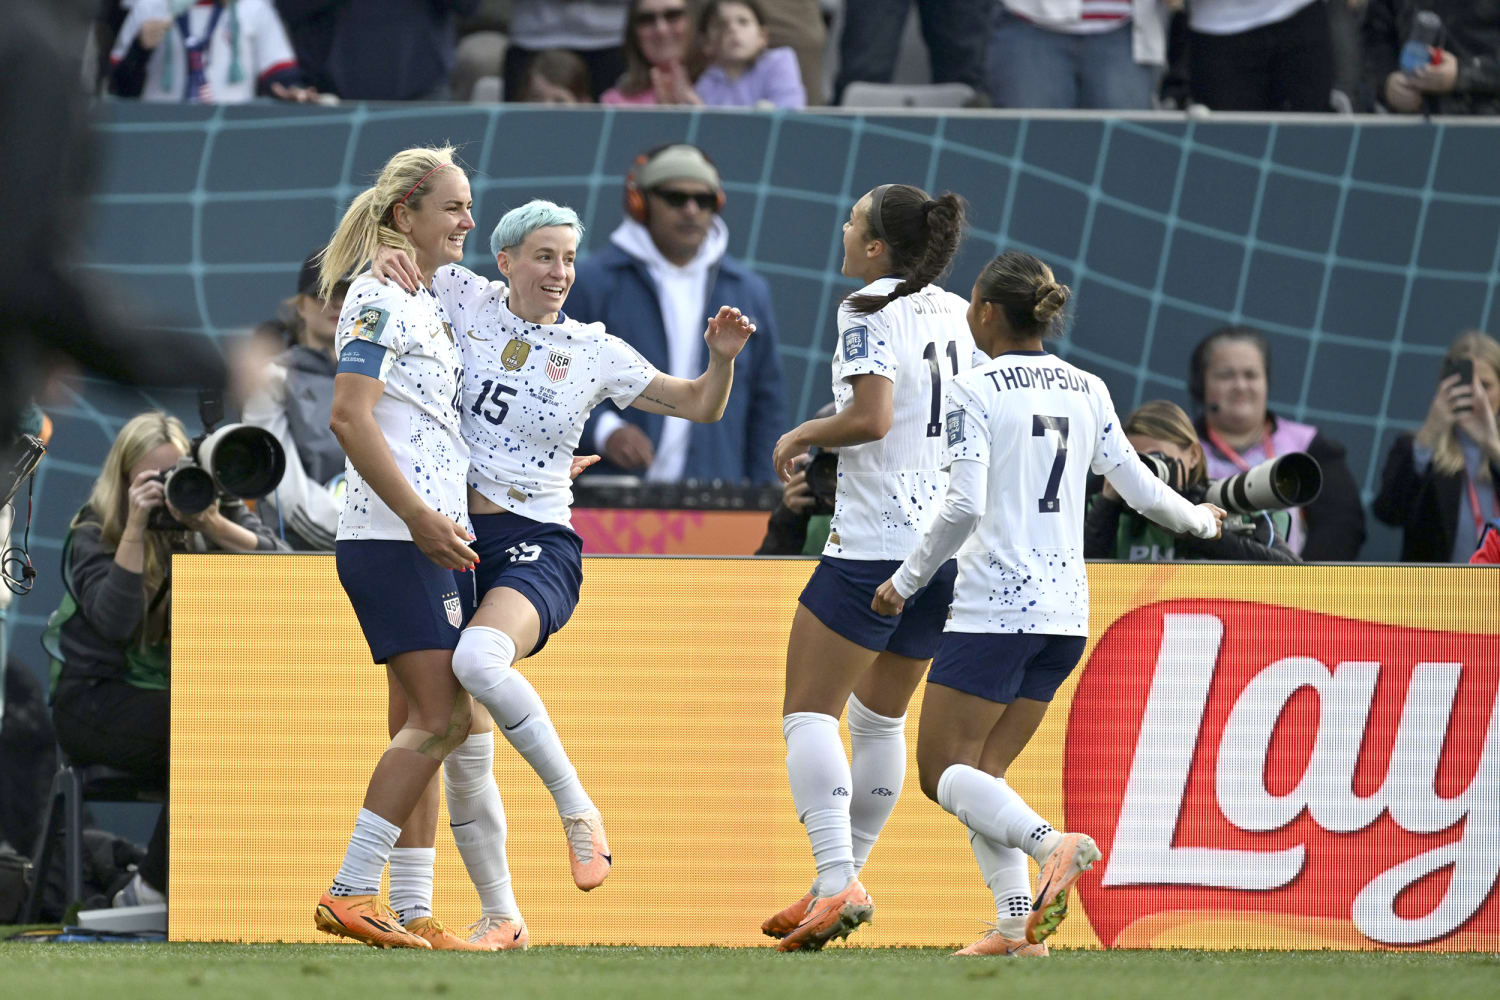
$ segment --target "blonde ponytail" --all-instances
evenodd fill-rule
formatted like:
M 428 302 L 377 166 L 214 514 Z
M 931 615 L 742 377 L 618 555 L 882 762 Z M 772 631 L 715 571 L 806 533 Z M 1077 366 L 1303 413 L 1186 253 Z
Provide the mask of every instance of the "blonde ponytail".
M 416 249 L 409 239 L 394 226 L 391 215 L 396 204 L 405 204 L 414 209 L 418 208 L 431 185 L 431 176 L 441 166 L 455 166 L 453 146 L 409 148 L 396 154 L 385 164 L 374 185 L 360 194 L 352 201 L 320 258 L 319 296 L 326 301 L 336 285 L 364 268 L 381 245 L 404 251 L 415 260 Z

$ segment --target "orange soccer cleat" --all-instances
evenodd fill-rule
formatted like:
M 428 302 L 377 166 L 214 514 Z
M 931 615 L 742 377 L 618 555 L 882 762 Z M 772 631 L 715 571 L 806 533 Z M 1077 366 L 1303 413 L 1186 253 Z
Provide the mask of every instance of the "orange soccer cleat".
M 473 951 L 491 951 L 495 949 L 486 944 L 470 942 L 453 933 L 434 917 L 419 917 L 404 926 L 409 933 L 427 941 L 433 950 Z
M 1048 856 L 1038 876 L 1039 890 L 1033 902 L 1033 910 L 1026 923 L 1026 941 L 1037 944 L 1054 934 L 1067 912 L 1068 891 L 1086 869 L 1103 856 L 1094 840 L 1086 834 L 1069 833 L 1064 835 L 1060 843 Z
M 432 945 L 427 940 L 404 929 L 391 909 L 374 895 L 334 896 L 326 891 L 315 910 L 315 927 L 322 932 L 351 939 L 373 947 L 430 949 Z
M 1005 937 L 997 928 L 989 931 L 978 941 L 954 953 L 955 956 L 982 956 L 1033 957 L 1044 958 L 1049 956 L 1049 950 L 1045 942 L 1032 944 L 1024 939 L 1016 939 Z
M 563 817 L 563 823 L 569 846 L 571 871 L 575 883 L 581 890 L 588 891 L 599 886 L 610 875 L 612 859 L 606 839 L 601 816 L 596 810 L 581 814 Z
M 529 932 L 523 920 L 493 917 L 489 915 L 482 915 L 470 928 L 470 942 L 482 946 L 487 950 L 501 951 L 506 950 L 525 950 L 529 945 Z
M 761 926 L 762 933 L 773 938 L 782 939 L 792 932 L 801 921 L 815 896 L 809 891 L 804 897 L 765 920 Z
M 862 924 L 871 922 L 874 910 L 873 903 L 860 882 L 856 879 L 840 892 L 830 897 L 815 897 L 809 904 L 802 920 L 777 946 L 777 951 L 819 950 L 830 940 L 846 937 Z

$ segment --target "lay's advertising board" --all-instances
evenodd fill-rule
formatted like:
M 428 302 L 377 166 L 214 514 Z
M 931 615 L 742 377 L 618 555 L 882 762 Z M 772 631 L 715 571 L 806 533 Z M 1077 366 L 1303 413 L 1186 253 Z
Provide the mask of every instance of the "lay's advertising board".
M 1050 822 L 1094 835 L 1105 856 L 1080 882 L 1067 920 L 1052 943 L 1061 947 L 1390 948 L 1500 951 L 1500 575 L 1486 568 L 1324 567 L 1092 564 L 1091 639 L 1086 655 L 1006 779 Z M 813 869 L 787 789 L 780 721 L 786 640 L 796 599 L 814 564 L 807 560 L 588 558 L 577 614 L 541 654 L 519 665 L 540 693 L 607 827 L 616 867 L 605 885 L 585 895 L 572 886 L 558 813 L 534 774 L 497 734 L 496 774 L 508 818 L 508 856 L 518 899 L 536 944 L 769 945 L 758 924 L 806 891 Z M 172 940 L 331 941 L 312 930 L 312 908 L 338 866 L 371 770 L 387 742 L 385 670 L 372 665 L 328 555 L 187 555 L 174 559 L 171 934 Z M 909 769 L 903 793 L 862 877 L 876 904 L 876 922 L 850 940 L 858 946 L 966 945 L 994 914 L 960 823 L 921 795 L 915 780 L 920 691 L 908 714 Z M 439 814 L 435 914 L 459 927 L 478 917 L 477 899 Z

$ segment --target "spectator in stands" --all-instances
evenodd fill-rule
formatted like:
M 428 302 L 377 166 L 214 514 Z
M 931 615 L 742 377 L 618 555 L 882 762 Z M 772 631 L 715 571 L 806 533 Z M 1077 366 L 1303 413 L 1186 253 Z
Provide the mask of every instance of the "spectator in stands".
M 572 105 L 595 103 L 587 62 L 573 51 L 562 49 L 550 49 L 537 53 L 528 63 L 525 77 L 518 100 L 528 103 Z
M 601 95 L 600 103 L 610 105 L 697 105 L 702 103 L 693 87 L 693 72 L 689 65 L 691 28 L 686 0 L 630 0 L 624 32 L 625 71 L 616 84 Z
M 1194 348 L 1189 365 L 1189 393 L 1201 412 L 1194 425 L 1205 451 L 1209 479 L 1230 476 L 1279 455 L 1295 451 L 1307 452 L 1320 464 L 1323 488 L 1314 502 L 1293 512 L 1289 547 L 1304 561 L 1354 561 L 1365 538 L 1364 515 L 1357 486 L 1345 460 L 1345 447 L 1311 426 L 1277 416 L 1267 408 L 1270 347 L 1263 334 L 1246 326 L 1227 326 L 1214 331 Z
M 504 95 L 506 100 L 533 100 L 524 96 L 532 75 L 528 71 L 533 60 L 550 50 L 565 50 L 582 60 L 586 68 L 588 100 L 580 103 L 596 102 L 620 77 L 627 67 L 621 40 L 627 33 L 627 0 L 591 0 L 584 2 L 559 3 L 554 0 L 513 0 L 508 44 L 504 64 Z
M 1189 75 L 1193 101 L 1221 111 L 1329 111 L 1334 78 L 1334 57 L 1327 10 L 1318 0 L 1193 0 L 1189 7 Z
M 169 725 L 170 561 L 173 551 L 264 551 L 284 548 L 241 501 L 221 501 L 198 515 L 188 516 L 167 504 L 162 476 L 191 448 L 183 423 L 163 412 L 147 412 L 130 419 L 118 433 L 84 507 L 74 517 L 62 548 L 62 575 L 67 593 L 49 621 L 43 642 L 53 656 L 53 716 L 59 743 L 75 764 L 105 764 L 146 777 L 167 778 Z M 163 901 L 167 888 L 167 810 L 163 808 L 139 874 L 116 897 L 117 906 Z M 174 520 L 165 526 L 154 518 L 168 513 Z
M 171 0 L 137 0 L 123 21 L 111 52 L 110 90 L 116 95 L 160 102 L 203 103 L 243 103 L 261 95 L 294 102 L 315 101 L 317 90 L 306 85 L 286 33 L 270 0 L 217 0 L 192 4 Z
M 797 56 L 808 105 L 824 104 L 823 60 L 828 31 L 819 0 L 760 0 L 769 36 L 769 45 L 773 48 L 790 47 Z
M 700 13 L 698 35 L 708 66 L 698 78 L 695 89 L 705 105 L 719 107 L 804 108 L 807 101 L 795 53 L 788 47 L 767 49 L 769 38 L 764 14 L 757 0 L 709 0 Z
M 474 13 L 481 0 L 383 0 L 379 4 L 352 0 L 276 0 L 300 60 L 317 88 L 348 100 L 447 100 L 451 97 L 450 77 L 454 69 L 458 18 Z
M 1500 10 L 1497 5 L 1448 0 L 1369 0 L 1363 31 L 1366 102 L 1400 113 L 1415 113 L 1425 109 L 1436 114 L 1500 114 Z M 1426 63 L 1407 73 L 1400 65 L 1401 48 L 1411 36 L 1414 17 L 1419 10 L 1430 10 L 1442 20 L 1443 38 Z
M 688 144 L 674 144 L 655 149 L 640 157 L 625 184 L 626 217 L 611 236 L 609 245 L 579 262 L 568 310 L 572 317 L 617 331 L 663 373 L 680 376 L 702 371 L 704 322 L 722 305 L 736 306 L 755 323 L 756 332 L 736 359 L 735 387 L 721 421 L 709 425 L 660 416 L 635 408 L 618 413 L 602 407 L 586 427 L 582 445 L 604 455 L 598 471 L 638 474 L 650 480 L 722 480 L 732 483 L 768 483 L 775 480 L 768 458 L 786 422 L 777 332 L 769 289 L 764 279 L 727 254 L 728 230 L 719 213 L 725 199 L 718 171 L 702 150 Z
M 1189 535 L 1178 537 L 1127 506 L 1106 479 L 1101 492 L 1090 499 L 1085 521 L 1084 557 L 1149 562 L 1192 560 L 1266 562 L 1300 562 L 1284 541 L 1291 516 L 1285 511 L 1248 516 L 1229 514 L 1224 520 L 1224 530 L 1218 538 L 1204 539 Z M 1122 421 L 1122 429 L 1138 454 L 1158 457 L 1171 472 L 1166 484 L 1195 504 L 1203 502 L 1208 480 L 1205 453 L 1190 418 L 1178 405 L 1162 399 L 1144 403 Z
M 1167 7 L 1181 6 L 1180 0 L 1030 0 L 998 0 L 989 37 L 986 73 L 990 98 L 996 106 L 1018 108 L 1149 110 L 1152 106 L 1152 90 L 1157 69 L 1165 64 Z
M 337 360 L 334 344 L 338 321 L 349 282 L 336 282 L 326 303 L 318 295 L 320 247 L 309 253 L 301 268 L 293 301 L 297 317 L 296 344 L 275 357 L 267 366 L 263 388 L 244 402 L 243 420 L 271 432 L 279 441 L 286 456 L 286 470 L 275 492 L 261 501 L 263 518 L 268 525 L 277 526 L 292 549 L 300 551 L 333 551 L 340 509 L 346 455 L 330 427 L 334 379 Z
M 1381 489 L 1372 506 L 1377 519 L 1404 530 L 1401 560 L 1407 562 L 1467 562 L 1480 543 L 1485 523 L 1500 516 L 1500 433 L 1496 427 L 1500 404 L 1500 343 L 1483 332 L 1471 331 L 1458 336 L 1447 351 L 1445 368 L 1423 423 L 1415 433 L 1402 433 L 1394 442 L 1385 462 Z M 1472 361 L 1473 379 L 1466 383 L 1459 373 L 1450 373 L 1451 362 Z
M 851 82 L 891 83 L 908 11 L 913 1 L 917 7 L 923 38 L 928 50 L 934 83 L 959 82 L 969 85 L 978 93 L 985 93 L 985 53 L 992 0 L 861 0 L 846 4 L 845 22 L 839 45 L 840 65 L 835 84 L 834 103 L 841 102 L 844 88 Z

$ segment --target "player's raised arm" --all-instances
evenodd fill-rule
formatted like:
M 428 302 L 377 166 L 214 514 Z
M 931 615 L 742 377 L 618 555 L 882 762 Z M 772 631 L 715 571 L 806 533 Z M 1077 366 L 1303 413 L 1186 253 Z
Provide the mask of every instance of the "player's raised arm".
M 716 315 L 710 318 L 704 337 L 709 350 L 709 363 L 704 373 L 691 381 L 661 373 L 637 396 L 632 405 L 648 412 L 679 417 L 702 423 L 715 422 L 722 416 L 732 387 L 734 360 L 756 327 L 737 308 L 722 306 Z

